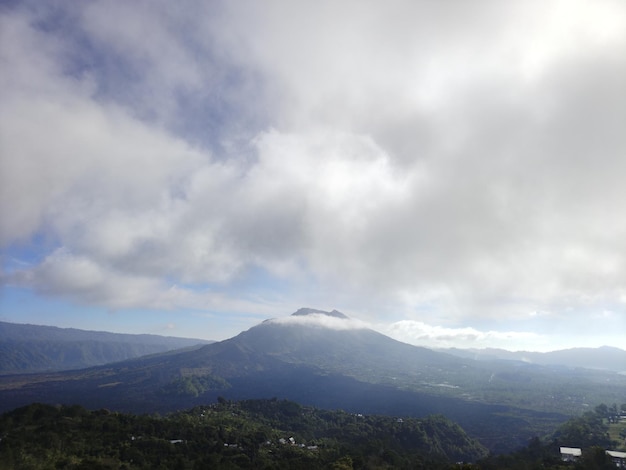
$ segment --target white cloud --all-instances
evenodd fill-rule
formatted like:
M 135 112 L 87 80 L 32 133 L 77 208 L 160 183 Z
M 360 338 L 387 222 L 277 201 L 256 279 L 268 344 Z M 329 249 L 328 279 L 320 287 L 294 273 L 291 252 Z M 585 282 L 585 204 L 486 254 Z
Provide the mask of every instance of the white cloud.
M 312 313 L 307 315 L 299 316 L 290 316 L 277 318 L 273 318 L 266 321 L 273 323 L 285 325 L 300 325 L 326 328 L 336 330 L 347 330 L 372 328 L 369 324 L 360 320 L 351 318 L 338 318 L 323 314 Z
M 147 278 L 142 278 L 114 272 L 85 257 L 74 256 L 62 250 L 58 250 L 48 257 L 38 266 L 32 270 L 15 272 L 11 277 L 13 282 L 19 285 L 33 288 L 40 293 L 72 298 L 82 303 L 105 305 L 112 309 L 139 307 L 143 306 L 152 307 L 159 306 L 159 303 L 171 301 L 176 292 L 168 292 L 159 281 Z
M 554 349 L 554 345 L 550 343 L 551 339 L 549 335 L 529 332 L 511 331 L 481 331 L 471 327 L 459 328 L 452 328 L 429 325 L 420 321 L 405 320 L 381 326 L 380 330 L 397 340 L 424 347 L 439 348 L 448 348 L 452 347 L 463 348 L 500 348 L 512 350 L 518 350 L 526 348 L 533 350 L 539 350 Z
M 80 305 L 98 305 L 113 311 L 121 311 L 125 309 L 188 310 L 243 314 L 254 312 L 256 321 L 275 312 L 283 307 L 283 303 L 267 301 L 245 293 L 234 297 L 207 287 L 198 288 L 170 283 L 159 277 L 134 274 L 95 261 L 87 257 L 72 254 L 63 249 L 59 249 L 50 255 L 36 267 L 28 269 L 19 269 L 3 275 L 3 283 L 31 289 L 41 295 L 65 299 Z
M 51 245 L 33 267 L 19 266 L 15 276 L 42 292 L 112 306 L 240 305 L 233 286 L 257 269 L 286 289 L 268 295 L 290 305 L 323 303 L 365 313 L 372 322 L 385 315 L 419 321 L 425 311 L 443 329 L 476 320 L 529 318 L 528 312 L 549 312 L 531 318 L 556 321 L 565 314 L 582 320 L 590 311 L 624 313 L 626 250 L 625 187 L 626 58 L 626 10 L 622 2 L 480 2 L 458 5 L 398 1 L 382 8 L 377 2 L 319 2 L 308 4 L 218 2 L 174 9 L 167 3 L 22 4 L 2 11 L 0 97 L 0 243 L 9 250 L 44 235 Z M 456 339 L 501 340 L 495 333 L 451 332 Z M 240 307 L 255 310 L 255 302 L 245 298 Z M 260 298 L 259 310 L 273 302 Z M 197 291 L 211 291 L 211 301 Z

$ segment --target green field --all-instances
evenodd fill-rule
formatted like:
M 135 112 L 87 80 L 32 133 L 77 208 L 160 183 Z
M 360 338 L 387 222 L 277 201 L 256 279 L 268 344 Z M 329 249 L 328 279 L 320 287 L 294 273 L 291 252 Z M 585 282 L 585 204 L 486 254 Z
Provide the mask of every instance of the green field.
M 613 424 L 609 424 L 609 428 L 608 432 L 611 440 L 619 442 L 620 444 L 615 450 L 622 451 L 626 451 L 626 438 L 622 436 L 626 436 L 626 421 L 620 421 L 619 423 Z

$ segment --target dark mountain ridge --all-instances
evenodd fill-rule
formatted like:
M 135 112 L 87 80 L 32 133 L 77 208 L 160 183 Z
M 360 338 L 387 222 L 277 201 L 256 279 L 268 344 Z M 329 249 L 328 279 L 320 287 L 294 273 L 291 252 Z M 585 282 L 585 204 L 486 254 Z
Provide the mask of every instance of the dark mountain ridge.
M 0 374 L 9 374 L 78 369 L 120 361 L 158 353 L 210 343 L 206 340 L 182 338 L 143 334 L 138 335 L 91 331 L 69 328 L 0 322 Z

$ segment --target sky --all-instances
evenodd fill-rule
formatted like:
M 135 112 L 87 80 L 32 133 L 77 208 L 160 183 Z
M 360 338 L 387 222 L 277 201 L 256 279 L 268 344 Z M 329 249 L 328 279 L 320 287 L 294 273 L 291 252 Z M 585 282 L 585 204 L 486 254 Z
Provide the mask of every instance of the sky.
M 302 307 L 337 310 L 399 340 L 427 347 L 501 348 L 545 351 L 573 347 L 626 346 L 626 4 L 623 0 L 329 1 L 23 1 L 0 4 L 0 320 L 130 333 L 151 333 L 219 340 L 231 337 L 267 318 L 284 317 Z

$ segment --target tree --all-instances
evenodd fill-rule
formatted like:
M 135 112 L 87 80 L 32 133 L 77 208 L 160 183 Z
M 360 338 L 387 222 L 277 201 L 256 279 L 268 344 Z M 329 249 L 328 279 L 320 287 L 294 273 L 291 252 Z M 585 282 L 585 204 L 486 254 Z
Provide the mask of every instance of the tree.
M 344 456 L 339 459 L 335 462 L 333 463 L 332 468 L 334 470 L 353 470 L 353 462 L 351 457 L 349 456 Z
M 583 450 L 583 454 L 580 460 L 576 465 L 576 469 L 593 470 L 613 470 L 615 467 L 611 460 L 610 456 L 607 455 L 603 447 L 594 446 Z
M 595 407 L 595 413 L 602 418 L 604 418 L 608 417 L 609 413 L 609 409 L 606 404 L 603 403 Z

